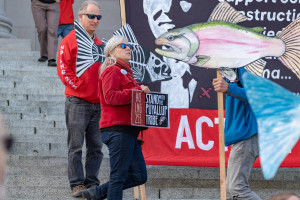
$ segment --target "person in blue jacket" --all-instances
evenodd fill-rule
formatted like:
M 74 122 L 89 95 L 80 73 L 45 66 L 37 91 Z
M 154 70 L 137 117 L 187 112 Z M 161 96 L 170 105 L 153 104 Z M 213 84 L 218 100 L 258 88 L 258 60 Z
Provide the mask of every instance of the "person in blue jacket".
M 258 144 L 258 128 L 255 116 L 248 102 L 245 90 L 243 87 L 242 75 L 246 70 L 242 68 L 235 69 L 237 76 L 237 80 L 233 82 L 226 81 L 222 78 L 217 78 L 213 79 L 213 84 L 215 91 L 226 93 L 226 110 L 225 115 L 226 119 L 225 124 L 225 146 L 231 146 L 231 150 L 228 162 L 226 183 L 227 193 L 226 195 L 227 199 L 260 200 L 262 199 L 254 192 L 250 189 L 248 181 L 253 165 L 253 164 L 259 155 Z

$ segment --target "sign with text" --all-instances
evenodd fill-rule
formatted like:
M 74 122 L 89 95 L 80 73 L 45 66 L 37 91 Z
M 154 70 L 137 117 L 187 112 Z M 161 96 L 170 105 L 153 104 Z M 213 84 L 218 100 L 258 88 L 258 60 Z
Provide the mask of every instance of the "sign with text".
M 167 94 L 157 93 L 150 93 L 146 94 L 142 91 L 138 90 L 133 90 L 132 97 L 132 99 L 131 124 L 135 126 L 159 127 L 164 128 L 169 128 L 169 113 L 168 100 L 168 96 Z

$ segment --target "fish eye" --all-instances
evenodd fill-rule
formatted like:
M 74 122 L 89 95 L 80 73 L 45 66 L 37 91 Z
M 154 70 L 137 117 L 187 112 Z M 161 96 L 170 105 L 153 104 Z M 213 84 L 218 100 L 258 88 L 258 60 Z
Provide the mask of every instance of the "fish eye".
M 166 38 L 170 41 L 172 41 L 176 38 L 172 35 L 171 35 Z
M 170 41 L 172 41 L 178 38 L 181 38 L 183 36 L 180 34 L 178 35 L 170 35 L 166 38 Z

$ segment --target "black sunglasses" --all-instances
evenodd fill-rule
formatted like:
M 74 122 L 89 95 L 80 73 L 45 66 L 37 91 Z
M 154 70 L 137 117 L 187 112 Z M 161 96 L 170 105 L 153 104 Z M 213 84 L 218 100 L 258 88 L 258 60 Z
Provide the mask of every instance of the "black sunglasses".
M 122 43 L 118 45 L 123 49 L 126 49 L 126 47 L 130 47 L 128 48 L 131 49 L 134 47 L 130 44 L 129 44 Z
M 102 17 L 102 15 L 86 14 L 82 14 L 85 15 L 90 19 L 94 19 L 96 16 L 97 20 L 100 20 Z

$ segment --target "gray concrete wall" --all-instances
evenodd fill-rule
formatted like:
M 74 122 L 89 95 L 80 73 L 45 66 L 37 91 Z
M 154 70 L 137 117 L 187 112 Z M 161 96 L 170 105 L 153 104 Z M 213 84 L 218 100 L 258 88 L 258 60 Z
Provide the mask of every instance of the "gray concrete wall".
M 4 4 L 6 16 L 13 22 L 13 27 L 12 34 L 19 38 L 26 39 L 31 39 L 32 43 L 32 50 L 39 50 L 39 44 L 37 38 L 37 34 L 31 10 L 31 0 L 4 0 Z M 121 25 L 120 8 L 119 0 L 95 0 L 100 3 L 101 9 L 101 13 L 103 17 L 96 32 L 100 39 L 104 37 L 108 39 L 112 36 L 113 31 L 118 29 Z M 80 4 L 85 0 L 75 0 L 73 8 L 75 19 L 78 19 L 78 15 L 77 15 Z M 62 40 L 60 38 L 59 42 Z

